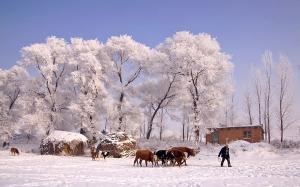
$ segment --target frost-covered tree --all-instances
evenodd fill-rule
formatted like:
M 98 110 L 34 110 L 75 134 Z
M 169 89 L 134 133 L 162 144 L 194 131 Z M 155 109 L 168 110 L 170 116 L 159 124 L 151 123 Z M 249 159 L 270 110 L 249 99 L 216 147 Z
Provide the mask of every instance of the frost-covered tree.
M 180 94 L 181 90 L 180 79 L 180 73 L 176 67 L 171 62 L 166 54 L 155 51 L 153 51 L 151 58 L 152 63 L 150 63 L 151 67 L 149 67 L 148 76 L 141 86 L 139 88 L 140 97 L 142 98 L 142 102 L 141 107 L 149 106 L 149 110 L 147 110 L 146 115 L 148 115 L 148 124 L 147 129 L 146 138 L 149 139 L 153 130 L 155 120 L 157 120 L 158 125 L 160 123 L 160 119 L 156 119 L 160 111 L 163 110 L 167 111 L 168 108 L 175 104 L 176 97 Z M 163 117 L 161 115 L 161 120 Z M 164 113 L 161 114 L 164 115 Z
M 112 89 L 113 95 L 116 99 L 116 105 L 115 110 L 117 122 L 116 123 L 118 130 L 125 130 L 127 121 L 133 122 L 131 120 L 137 120 L 139 112 L 135 99 L 135 85 L 138 79 L 141 77 L 147 63 L 150 59 L 151 53 L 151 49 L 144 45 L 133 40 L 129 35 L 123 35 L 118 37 L 116 36 L 109 38 L 106 44 L 106 50 L 113 64 L 110 70 L 110 85 Z
M 149 139 L 151 135 L 153 128 L 153 124 L 157 115 L 158 115 L 160 110 L 169 106 L 174 101 L 176 94 L 177 96 L 178 86 L 176 86 L 176 85 L 178 81 L 179 74 L 177 73 L 171 73 L 173 74 L 168 74 L 162 75 L 162 77 L 158 79 L 149 81 L 144 84 L 140 89 L 140 94 L 141 92 L 143 100 L 145 106 L 145 103 L 150 106 L 150 113 L 146 138 Z
M 263 91 L 262 89 L 261 76 L 262 78 L 261 71 L 259 70 L 257 70 L 255 74 L 254 83 L 256 99 L 257 108 L 258 116 L 257 115 L 258 121 L 258 125 L 262 126 L 263 128 L 263 124 L 262 117 L 263 117 L 262 112 L 262 96 L 263 98 L 262 91 Z
M 228 95 L 225 100 L 224 103 L 223 108 L 223 112 L 220 112 L 220 118 L 222 122 L 222 126 L 235 126 L 236 123 L 235 122 L 237 117 L 235 109 L 235 104 L 236 106 L 235 100 L 235 96 L 233 92 L 232 94 Z
M 265 138 L 270 144 L 271 138 L 271 107 L 272 99 L 271 95 L 272 91 L 271 86 L 272 88 L 271 82 L 272 84 L 272 70 L 273 62 L 272 53 L 269 51 L 265 51 L 262 57 L 262 61 L 264 65 L 264 85 L 263 92 L 264 110 L 264 114 L 265 134 Z
M 197 141 L 198 138 L 199 130 L 204 130 L 204 127 L 211 123 L 213 123 L 214 117 L 219 107 L 222 103 L 225 95 L 231 91 L 231 84 L 228 80 L 232 68 L 232 64 L 229 61 L 230 57 L 222 51 L 217 41 L 208 34 L 202 34 L 194 35 L 188 32 L 178 32 L 170 38 L 167 38 L 164 43 L 163 43 L 158 46 L 158 50 L 167 54 L 170 60 L 173 64 L 183 76 L 182 77 L 186 91 L 186 94 L 189 98 L 189 102 L 193 112 L 193 118 L 195 137 Z
M 252 104 L 252 100 L 251 95 L 249 91 L 246 91 L 245 96 L 246 109 L 249 121 L 249 124 L 252 125 L 253 125 L 253 121 L 254 121 L 253 117 Z
M 25 94 L 26 81 L 28 80 L 29 76 L 25 69 L 19 66 L 13 66 L 11 69 L 5 70 L 0 69 L 0 135 L 2 139 L 7 139 L 11 137 L 14 130 L 18 127 L 15 126 L 22 116 L 26 108 L 23 98 Z
M 68 98 L 68 93 L 63 85 L 65 80 L 66 75 L 68 70 L 68 63 L 69 51 L 68 46 L 64 39 L 54 37 L 50 37 L 46 39 L 46 43 L 39 43 L 29 46 L 22 48 L 22 56 L 21 63 L 24 67 L 33 68 L 36 73 L 38 74 L 35 78 L 34 84 L 32 92 L 33 93 L 32 97 L 36 97 L 38 99 L 36 107 L 38 107 L 39 112 L 43 112 L 43 115 L 46 115 L 48 119 L 46 123 L 47 123 L 46 134 L 49 134 L 50 131 L 59 127 L 59 125 L 63 125 L 63 113 L 67 108 L 69 99 Z
M 104 71 L 102 65 L 103 64 L 107 63 L 108 58 L 102 52 L 104 47 L 96 40 L 88 40 L 86 41 L 80 38 L 72 38 L 70 45 L 71 55 L 70 59 L 73 66 L 73 70 L 71 73 L 70 82 L 69 82 L 72 86 L 74 98 L 69 108 L 70 108 L 73 113 L 74 117 L 80 118 L 75 122 L 80 129 L 84 131 L 88 134 L 95 137 L 97 128 L 97 124 L 99 127 L 100 118 L 105 116 L 100 116 L 100 111 L 104 110 L 103 108 L 105 100 L 108 94 L 106 89 L 104 85 Z
M 292 118 L 294 117 L 292 112 L 293 108 L 292 81 L 292 68 L 287 57 L 281 56 L 280 55 L 279 63 L 277 66 L 278 79 L 279 83 L 276 85 L 280 85 L 278 87 L 279 93 L 277 99 L 278 97 L 278 107 L 277 114 L 279 121 L 280 137 L 280 141 L 283 142 L 284 138 L 284 133 L 288 127 L 289 128 L 292 124 L 294 124 L 296 120 Z
M 189 135 L 190 127 L 190 117 L 191 119 L 190 114 L 192 113 L 191 108 L 192 107 L 188 107 L 190 106 L 184 102 L 183 101 L 183 105 L 182 108 L 180 112 L 181 112 L 182 120 L 181 118 L 182 122 L 181 121 L 182 129 L 182 139 L 183 141 L 188 140 L 189 140 L 190 134 Z

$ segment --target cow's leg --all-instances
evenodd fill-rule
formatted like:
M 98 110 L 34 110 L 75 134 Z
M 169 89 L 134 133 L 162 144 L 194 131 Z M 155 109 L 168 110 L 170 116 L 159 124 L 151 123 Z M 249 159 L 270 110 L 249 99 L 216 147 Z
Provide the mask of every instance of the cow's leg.
M 134 164 L 138 162 L 138 158 L 136 157 L 134 161 L 133 167 L 134 166 L 136 165 Z
M 139 164 L 140 162 L 140 166 L 142 166 L 142 159 L 140 159 Z
M 145 160 L 146 168 L 147 166 L 147 160 Z
M 178 160 L 178 166 L 181 167 L 182 161 L 182 159 L 180 157 Z

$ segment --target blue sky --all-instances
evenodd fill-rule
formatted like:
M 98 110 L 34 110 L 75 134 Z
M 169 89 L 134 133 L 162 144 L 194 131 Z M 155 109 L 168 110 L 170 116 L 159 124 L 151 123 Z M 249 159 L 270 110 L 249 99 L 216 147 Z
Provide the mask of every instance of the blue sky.
M 24 0 L 19 1 L 13 0 L 0 0 L 0 68 L 6 69 L 14 65 L 20 57 L 20 49 L 24 46 L 39 42 L 43 42 L 47 36 L 54 35 L 68 40 L 72 37 L 82 37 L 86 39 L 92 39 L 97 38 L 104 43 L 109 36 L 125 34 L 132 35 L 134 39 L 153 48 L 167 37 L 172 35 L 177 31 L 188 30 L 195 34 L 203 32 L 207 32 L 218 39 L 223 51 L 231 55 L 235 66 L 234 75 L 237 90 L 241 90 L 247 84 L 249 77 L 249 72 L 252 66 L 258 66 L 261 62 L 261 56 L 265 49 L 271 50 L 276 58 L 281 54 L 287 55 L 296 69 L 300 63 L 300 0 L 235 0 L 222 0 L 198 1 L 184 0 L 180 1 L 162 0 L 143 1 L 125 0 L 96 1 L 86 0 L 69 1 L 65 0 L 40 1 Z

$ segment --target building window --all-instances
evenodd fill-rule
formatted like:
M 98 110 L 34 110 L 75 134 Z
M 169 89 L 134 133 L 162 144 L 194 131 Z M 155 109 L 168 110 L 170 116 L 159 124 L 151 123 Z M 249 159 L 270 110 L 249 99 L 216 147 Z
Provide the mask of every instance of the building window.
M 252 134 L 251 135 L 251 131 L 244 131 L 244 138 L 246 139 L 250 139 Z

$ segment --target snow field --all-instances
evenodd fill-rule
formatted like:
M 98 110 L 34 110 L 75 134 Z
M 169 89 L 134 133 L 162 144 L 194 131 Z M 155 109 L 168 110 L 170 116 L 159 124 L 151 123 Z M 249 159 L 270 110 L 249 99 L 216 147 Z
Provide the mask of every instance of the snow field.
M 8 151 L 0 151 L 0 186 L 4 187 L 23 186 L 181 186 L 260 186 L 300 186 L 300 166 L 299 153 L 290 153 L 268 158 L 261 158 L 253 156 L 246 156 L 240 155 L 231 157 L 233 168 L 224 167 L 220 168 L 217 156 L 205 156 L 200 154 L 187 160 L 188 166 L 176 167 L 144 167 L 144 162 L 142 167 L 137 166 L 133 167 L 133 157 L 119 159 L 109 158 L 105 160 L 101 159 L 93 162 L 90 157 L 75 157 L 63 156 L 41 155 L 23 153 L 19 156 L 11 156 Z M 228 166 L 225 160 L 225 166 Z

